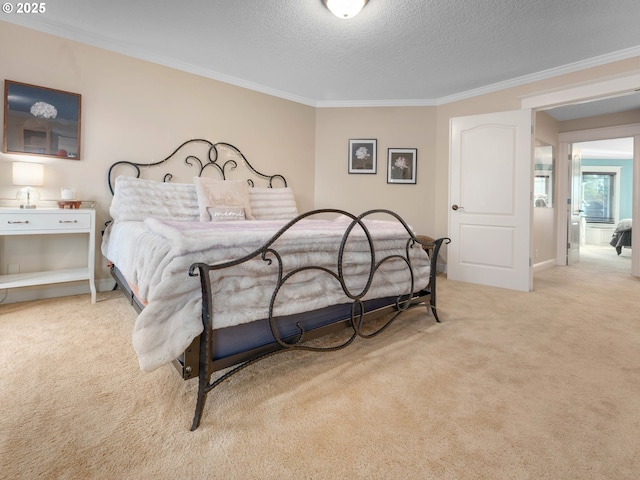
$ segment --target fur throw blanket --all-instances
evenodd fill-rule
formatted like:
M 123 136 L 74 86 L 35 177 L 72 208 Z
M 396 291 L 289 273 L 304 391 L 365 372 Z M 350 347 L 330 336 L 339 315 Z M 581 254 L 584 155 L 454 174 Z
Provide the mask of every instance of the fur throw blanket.
M 150 371 L 177 358 L 202 331 L 200 278 L 188 276 L 189 267 L 196 262 L 218 265 L 248 257 L 263 247 L 286 222 L 281 221 L 179 222 L 149 218 L 144 221 L 145 233 L 137 238 L 136 254 L 132 257 L 134 276 L 129 281 L 135 284 L 141 297 L 147 304 L 135 322 L 133 343 L 142 371 Z M 279 291 L 274 305 L 274 315 L 288 315 L 352 301 L 335 277 L 322 269 L 336 273 L 342 268 L 346 285 L 351 295 L 360 296 L 367 284 L 371 271 L 371 251 L 363 229 L 356 226 L 348 237 L 340 265 L 338 255 L 343 236 L 352 219 L 342 217 L 335 220 L 300 220 L 274 241 L 271 247 L 278 252 L 284 275 L 296 268 L 312 266 L 317 268 L 301 270 L 290 277 Z M 265 258 L 258 254 L 237 265 L 225 267 L 211 272 L 213 294 L 214 328 L 222 328 L 268 317 L 269 306 L 278 279 L 279 263 L 273 253 L 266 253 Z M 407 261 L 395 257 L 383 262 L 376 271 L 365 299 L 409 293 L 411 282 Z M 405 257 L 409 234 L 399 222 L 364 220 L 373 240 L 376 264 L 389 255 Z M 429 260 L 418 244 L 408 250 L 415 278 L 414 290 L 420 290 L 428 286 Z

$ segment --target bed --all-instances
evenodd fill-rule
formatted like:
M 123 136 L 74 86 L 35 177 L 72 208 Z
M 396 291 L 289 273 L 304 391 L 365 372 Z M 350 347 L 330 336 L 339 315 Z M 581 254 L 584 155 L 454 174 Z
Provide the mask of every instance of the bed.
M 333 351 L 345 347 L 358 338 L 370 338 L 382 332 L 407 310 L 422 305 L 439 322 L 436 304 L 436 261 L 440 247 L 450 239 L 438 239 L 427 245 L 420 244 L 411 228 L 394 212 L 378 209 L 357 215 L 338 209 L 322 209 L 299 214 L 293 192 L 283 175 L 265 175 L 254 168 L 237 148 L 227 143 L 197 139 L 184 142 L 169 157 L 147 164 L 125 161 L 113 163 L 107 175 L 113 197 L 110 209 L 111 220 L 104 231 L 101 249 L 114 279 L 138 313 L 132 340 L 142 371 L 151 371 L 171 362 L 185 380 L 198 377 L 199 389 L 191 430 L 199 426 L 208 392 L 226 379 L 264 357 L 291 350 Z M 177 182 L 171 169 L 185 169 L 192 182 Z M 329 345 L 316 344 L 319 338 L 333 338 Z M 338 337 L 326 335 L 338 331 L 346 334 Z
M 616 251 L 619 256 L 622 252 L 622 248 L 631 248 L 632 240 L 632 219 L 622 219 L 617 225 L 612 236 L 610 243 L 616 250 Z

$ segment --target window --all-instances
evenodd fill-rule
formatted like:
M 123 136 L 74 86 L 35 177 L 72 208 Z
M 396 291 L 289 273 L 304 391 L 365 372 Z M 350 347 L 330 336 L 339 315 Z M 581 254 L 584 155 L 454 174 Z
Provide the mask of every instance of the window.
M 619 204 L 619 179 L 620 167 L 583 167 L 582 172 L 582 206 L 583 214 L 587 223 L 616 224 L 618 220 Z

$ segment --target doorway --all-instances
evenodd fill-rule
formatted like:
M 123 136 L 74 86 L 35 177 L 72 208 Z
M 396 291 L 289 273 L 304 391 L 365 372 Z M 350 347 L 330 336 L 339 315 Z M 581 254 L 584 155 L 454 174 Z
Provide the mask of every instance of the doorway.
M 577 221 L 571 216 L 571 223 L 577 222 L 577 228 L 569 227 L 569 253 L 567 261 L 569 265 L 577 263 L 586 254 L 592 260 L 598 260 L 605 268 L 608 263 L 617 270 L 626 264 L 627 273 L 631 273 L 631 226 L 633 214 L 633 137 L 619 138 L 572 143 L 571 147 L 572 157 L 571 167 L 575 174 L 572 178 L 572 182 L 577 188 L 570 188 L 573 209 L 577 214 Z M 578 235 L 573 234 L 577 229 Z
M 612 77 L 593 83 L 533 95 L 522 99 L 521 108 L 529 108 L 535 111 L 552 109 L 557 107 L 586 105 L 592 102 L 599 103 L 604 100 L 628 97 L 637 97 L 638 89 L 640 85 L 640 72 L 620 77 Z M 581 141 L 599 140 L 611 138 L 634 137 L 634 158 L 633 181 L 634 188 L 632 205 L 633 213 L 632 225 L 636 231 L 640 231 L 640 123 L 634 123 L 615 127 L 569 132 L 559 134 L 559 146 L 558 159 L 569 159 L 569 144 Z M 557 251 L 556 260 L 558 265 L 566 265 L 568 216 L 566 208 L 559 208 L 557 214 Z M 563 203 L 568 199 L 569 171 L 564 168 L 558 168 L 557 172 L 558 188 L 558 197 Z M 640 234 L 632 238 L 632 261 L 631 274 L 640 277 Z
M 636 226 L 636 231 L 640 231 L 640 210 L 638 205 L 640 194 L 640 124 L 633 124 L 620 126 L 572 132 L 559 133 L 559 142 L 560 158 L 568 159 L 572 158 L 570 154 L 573 145 L 589 142 L 626 138 L 630 138 L 629 142 L 632 143 L 632 160 L 630 164 L 630 174 L 627 179 L 631 185 L 627 192 L 631 197 L 630 202 L 630 208 L 622 211 L 631 213 L 632 226 Z M 567 265 L 566 258 L 568 239 L 572 238 L 569 228 L 571 216 L 570 208 L 565 209 L 559 209 L 557 222 L 558 232 L 558 246 L 557 257 L 559 265 Z M 639 235 L 636 235 L 636 239 L 632 240 L 633 244 L 630 249 L 631 257 L 631 275 L 640 276 L 640 248 Z M 570 182 L 568 177 L 563 180 L 559 180 L 558 189 L 559 198 L 572 198 L 569 189 Z M 619 220 L 620 211 L 619 209 L 617 218 L 614 211 L 614 223 Z M 557 173 L 561 174 L 565 169 L 560 168 Z M 571 169 L 566 169 L 568 175 Z M 607 170 L 604 166 L 601 170 Z M 613 170 L 609 168 L 609 173 Z

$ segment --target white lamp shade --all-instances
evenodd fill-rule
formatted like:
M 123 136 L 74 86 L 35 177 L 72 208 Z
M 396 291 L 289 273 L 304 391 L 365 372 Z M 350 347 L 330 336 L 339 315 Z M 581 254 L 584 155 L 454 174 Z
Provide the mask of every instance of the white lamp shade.
M 359 13 L 366 4 L 368 0 L 323 0 L 329 10 L 337 17 L 345 19 L 353 17 Z
M 38 163 L 18 162 L 14 162 L 12 170 L 13 178 L 13 185 L 20 186 L 44 186 L 44 165 Z

